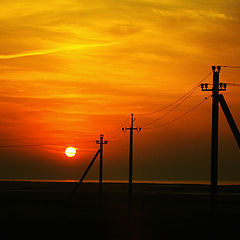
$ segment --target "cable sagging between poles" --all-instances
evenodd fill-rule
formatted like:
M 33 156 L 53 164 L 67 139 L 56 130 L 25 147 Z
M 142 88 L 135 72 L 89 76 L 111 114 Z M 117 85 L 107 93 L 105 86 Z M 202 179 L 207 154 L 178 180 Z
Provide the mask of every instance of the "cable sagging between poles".
M 170 107 L 178 102 L 182 99 L 186 97 L 187 96 L 193 92 L 191 91 L 195 91 L 195 89 L 197 89 L 201 83 L 207 79 L 212 73 L 213 72 L 210 72 L 202 79 L 192 88 L 186 93 L 173 102 L 169 104 L 168 105 L 156 110 L 148 113 L 138 114 L 134 114 L 137 116 L 142 116 L 151 115 L 162 111 Z
M 142 128 L 145 129 L 153 129 L 163 127 L 177 121 L 178 120 L 182 118 L 194 110 L 206 101 L 206 100 L 211 96 L 207 97 L 198 104 L 196 105 L 192 108 L 176 118 L 160 125 L 158 126 L 146 128 Z

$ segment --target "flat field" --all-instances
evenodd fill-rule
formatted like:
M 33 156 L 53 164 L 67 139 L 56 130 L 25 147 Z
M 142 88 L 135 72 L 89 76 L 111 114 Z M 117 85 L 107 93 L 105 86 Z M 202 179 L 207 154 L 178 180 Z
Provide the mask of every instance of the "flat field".
M 219 186 L 217 206 L 217 211 L 213 213 L 210 202 L 210 189 L 209 185 L 193 184 L 161 184 L 139 183 L 133 184 L 133 192 L 130 200 L 128 194 L 128 184 L 122 183 L 104 183 L 101 196 L 97 183 L 83 183 L 76 194 L 71 195 L 77 183 L 69 182 L 27 182 L 1 181 L 0 186 L 0 205 L 2 233 L 5 239 L 15 238 L 42 239 L 56 239 L 60 237 L 67 239 L 157 239 L 177 239 L 181 237 L 189 239 L 208 239 L 226 236 L 226 239 L 235 239 L 239 235 L 240 219 L 240 186 L 235 185 L 227 186 Z

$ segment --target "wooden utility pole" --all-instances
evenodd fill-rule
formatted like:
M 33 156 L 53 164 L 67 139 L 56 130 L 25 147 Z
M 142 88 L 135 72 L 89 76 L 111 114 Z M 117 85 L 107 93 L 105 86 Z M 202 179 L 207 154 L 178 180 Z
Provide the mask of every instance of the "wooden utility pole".
M 99 144 L 100 144 L 100 149 L 99 147 L 100 153 L 99 169 L 99 191 L 101 194 L 102 190 L 102 184 L 103 168 L 103 144 L 107 144 L 109 142 L 107 141 L 103 141 L 103 139 L 104 135 L 102 133 L 100 136 L 100 140 L 98 141 L 97 139 L 96 143 Z
M 135 118 L 134 120 L 133 115 L 133 114 L 131 114 L 131 123 L 130 127 L 124 128 L 122 128 L 123 131 L 130 130 L 130 140 L 129 157 L 129 195 L 131 195 L 132 191 L 132 173 L 133 157 L 133 131 L 136 130 L 138 132 L 142 131 L 141 130 L 141 128 L 132 126 L 134 125 Z
M 240 134 L 237 126 L 235 122 L 228 106 L 222 94 L 219 94 L 219 91 L 226 91 L 227 83 L 219 83 L 219 74 L 222 66 L 212 66 L 213 74 L 213 80 L 212 89 L 209 89 L 207 83 L 202 83 L 201 85 L 202 91 L 212 91 L 212 124 L 211 147 L 211 201 L 212 207 L 214 214 L 216 213 L 217 199 L 218 177 L 218 131 L 219 111 L 219 102 L 221 107 L 231 129 L 239 148 L 240 148 Z
M 218 130 L 219 110 L 219 104 L 218 100 L 219 96 L 219 73 L 221 68 L 219 67 L 218 66 L 216 71 L 216 67 L 212 67 L 213 71 L 213 81 L 212 94 L 213 92 L 212 99 L 212 126 L 211 145 L 212 145 L 211 152 L 211 193 L 213 202 L 215 205 L 217 195 L 218 175 Z
M 212 66 L 213 76 L 213 80 L 212 89 L 208 89 L 208 84 L 201 84 L 202 91 L 212 91 L 212 124 L 211 145 L 211 193 L 212 205 L 215 209 L 216 203 L 217 194 L 218 178 L 218 132 L 219 110 L 219 91 L 226 90 L 226 84 L 219 84 L 219 75 L 221 68 L 221 66 Z

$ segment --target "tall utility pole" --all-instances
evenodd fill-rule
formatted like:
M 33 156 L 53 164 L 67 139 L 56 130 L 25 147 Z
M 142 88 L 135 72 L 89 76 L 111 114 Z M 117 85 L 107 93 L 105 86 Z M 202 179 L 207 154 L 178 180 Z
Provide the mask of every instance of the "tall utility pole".
M 109 142 L 107 141 L 103 141 L 103 139 L 104 135 L 102 133 L 100 136 L 100 140 L 97 140 L 96 143 L 99 144 L 100 144 L 100 149 L 99 147 L 100 153 L 99 169 L 99 191 L 101 194 L 102 190 L 102 177 L 103 173 L 102 175 L 103 169 L 103 144 L 107 144 Z
M 129 193 L 131 196 L 132 190 L 132 172 L 133 156 L 133 131 L 136 130 L 138 132 L 142 131 L 141 130 L 141 128 L 132 126 L 134 125 L 135 118 L 133 118 L 133 114 L 131 114 L 131 126 L 127 128 L 122 128 L 123 131 L 130 130 L 130 140 L 129 157 Z
M 213 84 L 212 89 L 209 89 L 207 83 L 202 83 L 201 85 L 202 91 L 212 91 L 212 121 L 211 156 L 211 202 L 214 215 L 216 211 L 217 196 L 218 178 L 218 129 L 219 109 L 219 102 L 230 127 L 234 137 L 240 149 L 240 133 L 228 106 L 222 94 L 219 94 L 219 91 L 226 91 L 227 83 L 219 83 L 219 74 L 222 66 L 212 66 L 213 74 Z
M 215 208 L 216 204 L 217 193 L 218 179 L 218 131 L 219 109 L 219 91 L 227 90 L 226 89 L 226 84 L 219 84 L 219 75 L 221 68 L 221 66 L 212 66 L 213 76 L 213 84 L 212 89 L 208 89 L 208 84 L 201 84 L 202 91 L 212 91 L 212 124 L 211 145 L 211 195 L 213 207 Z
M 218 100 L 219 96 L 219 74 L 221 67 L 217 67 L 216 71 L 216 67 L 212 67 L 213 72 L 213 76 L 212 99 L 212 129 L 211 146 L 212 144 L 211 153 L 211 192 L 213 203 L 217 202 L 216 201 L 217 194 L 218 176 L 218 130 L 219 110 L 219 104 Z

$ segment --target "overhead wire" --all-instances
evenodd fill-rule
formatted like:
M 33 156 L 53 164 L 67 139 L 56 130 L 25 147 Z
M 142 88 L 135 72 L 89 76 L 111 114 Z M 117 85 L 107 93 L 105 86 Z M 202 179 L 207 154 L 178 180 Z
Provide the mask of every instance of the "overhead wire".
M 0 148 L 11 148 L 26 147 L 37 147 L 50 145 L 54 145 L 58 146 L 62 144 L 19 144 L 17 145 L 1 145 Z
M 220 67 L 231 68 L 240 68 L 240 66 L 228 66 L 224 65 L 226 66 L 222 66 Z
M 196 90 L 199 86 L 199 84 L 203 82 L 205 80 L 210 76 L 211 72 L 209 72 L 205 77 L 198 82 L 195 86 L 182 96 L 173 102 L 162 108 L 156 110 L 152 112 L 140 114 L 136 114 L 134 115 L 141 116 L 150 115 L 155 113 L 160 112 L 172 106 L 177 103 L 179 103 L 171 109 L 166 113 L 160 117 L 156 119 L 155 119 L 149 123 L 144 125 L 142 128 L 146 129 L 150 129 L 145 127 L 150 125 L 159 120 L 163 118 L 173 111 L 189 98 Z M 0 148 L 5 148 L 24 147 L 30 147 L 47 146 L 51 146 L 67 145 L 64 143 L 58 144 L 54 144 L 50 143 L 46 144 L 45 143 L 43 144 L 29 144 L 9 145 L 4 145 L 0 146 Z M 126 120 L 124 120 L 122 124 L 112 132 L 108 135 L 111 135 L 109 136 L 108 140 L 112 140 L 113 139 L 121 132 L 122 128 L 130 118 L 129 116 Z M 94 142 L 94 140 L 90 140 L 88 141 L 83 141 L 78 143 L 87 143 Z
M 206 101 L 211 95 L 207 97 L 199 103 L 193 107 L 189 110 L 185 112 L 176 118 L 169 121 L 160 125 L 147 128 L 142 128 L 145 129 L 151 129 L 163 127 L 177 121 L 178 120 L 182 118 L 194 110 Z
M 33 147 L 50 146 L 56 146 L 65 145 L 68 143 L 51 144 L 53 143 L 44 143 L 42 144 L 25 144 L 9 145 L 0 145 L 0 148 L 10 148 Z M 114 137 L 118 135 L 118 134 L 121 130 L 121 127 L 128 121 L 130 117 L 128 117 L 121 125 L 120 127 L 116 129 L 111 133 L 109 139 L 108 137 L 108 141 L 110 139 L 114 139 Z M 95 142 L 95 140 L 90 140 L 86 141 L 80 141 L 77 143 L 88 143 Z
M 238 86 L 236 87 L 240 86 L 240 84 L 238 83 L 225 82 L 223 82 L 227 84 L 227 86 Z
M 127 135 L 125 134 L 124 133 L 121 137 L 115 138 L 110 141 L 113 142 L 118 142 L 124 139 L 124 137 L 125 139 Z
M 154 114 L 158 112 L 160 112 L 166 109 L 180 101 L 182 99 L 189 94 L 196 88 L 198 88 L 200 84 L 204 81 L 210 76 L 212 72 L 209 72 L 205 77 L 200 80 L 197 84 L 186 93 L 182 96 L 178 98 L 178 99 L 171 103 L 166 106 L 163 107 L 154 111 L 147 113 L 143 113 L 135 114 L 135 116 L 144 116 Z
M 144 125 L 143 124 L 143 128 L 147 126 L 151 125 L 156 122 L 162 119 L 168 115 L 181 105 L 183 103 L 198 89 L 196 87 L 189 95 L 185 96 L 186 97 L 181 100 L 183 101 L 181 101 L 167 112 L 160 117 L 159 117 Z
M 127 119 L 123 121 L 124 122 L 120 125 L 119 126 L 118 128 L 117 128 L 109 134 L 108 140 L 111 139 L 115 138 L 114 137 L 118 135 L 118 133 L 120 133 L 122 129 L 122 128 L 127 122 L 130 118 L 131 117 L 127 117 Z
M 67 145 L 67 143 L 60 143 L 56 144 L 50 143 L 44 143 L 42 144 L 25 144 L 9 145 L 0 145 L 0 148 L 14 148 L 29 147 L 34 147 L 49 146 L 60 146 Z M 79 143 L 87 143 L 94 142 L 94 140 L 91 140 L 87 141 L 79 141 Z

